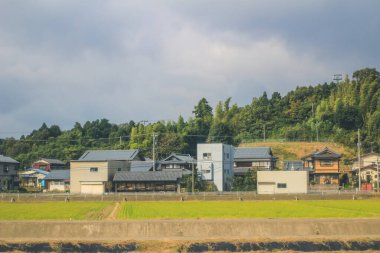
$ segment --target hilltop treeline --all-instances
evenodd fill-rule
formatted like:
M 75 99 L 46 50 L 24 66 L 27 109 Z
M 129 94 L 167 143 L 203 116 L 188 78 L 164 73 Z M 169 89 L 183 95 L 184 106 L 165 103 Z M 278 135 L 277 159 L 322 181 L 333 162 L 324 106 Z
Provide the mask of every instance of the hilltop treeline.
M 333 141 L 355 148 L 357 140 L 357 129 L 361 130 L 363 148 L 368 151 L 372 149 L 377 152 L 380 147 L 380 74 L 376 69 L 366 68 L 354 72 L 351 79 L 347 76 L 340 83 L 320 84 L 316 86 L 298 87 L 284 96 L 275 91 L 270 97 L 265 91 L 259 98 L 253 98 L 251 104 L 241 107 L 231 103 L 231 98 L 219 102 L 213 109 L 204 97 L 195 105 L 192 117 L 186 120 L 181 116 L 175 121 L 160 121 L 146 125 L 142 122 L 137 123 L 133 121 L 120 125 L 112 124 L 106 119 L 88 121 L 84 124 L 76 123 L 72 129 L 63 132 L 58 125 L 47 126 L 44 122 L 41 127 L 30 134 L 19 139 L 9 138 L 0 141 L 0 153 L 12 157 L 21 162 L 23 166 L 27 166 L 34 160 L 40 157 L 52 157 L 67 161 L 78 158 L 86 149 L 141 149 L 147 157 L 152 157 L 152 150 L 153 134 L 156 142 L 156 158 L 162 158 L 173 152 L 189 153 L 193 155 L 196 153 L 196 144 L 200 142 L 221 142 L 234 144 L 267 138 L 300 141 L 307 141 L 326 140 Z

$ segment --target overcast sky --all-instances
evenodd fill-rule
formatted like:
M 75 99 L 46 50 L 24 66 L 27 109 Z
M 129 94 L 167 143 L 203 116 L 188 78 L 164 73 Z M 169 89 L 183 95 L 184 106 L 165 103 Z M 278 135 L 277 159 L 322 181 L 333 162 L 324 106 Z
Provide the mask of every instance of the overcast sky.
M 352 75 L 353 71 L 366 67 L 380 68 L 380 1 L 372 0 L 348 1 L 320 0 L 278 1 L 196 0 L 178 1 L 143 0 L 129 1 L 80 0 L 44 1 L 28 1 L 0 0 L 0 138 L 30 133 L 45 121 L 48 125 L 57 124 L 63 129 L 71 129 L 76 122 L 106 118 L 115 123 L 145 120 L 151 121 L 177 119 L 180 114 L 186 118 L 190 116 L 195 104 L 204 96 L 214 108 L 217 101 L 232 97 L 233 102 L 243 106 L 266 91 L 269 95 L 278 90 L 283 95 L 297 86 L 310 85 L 332 81 L 333 74 L 338 73 Z

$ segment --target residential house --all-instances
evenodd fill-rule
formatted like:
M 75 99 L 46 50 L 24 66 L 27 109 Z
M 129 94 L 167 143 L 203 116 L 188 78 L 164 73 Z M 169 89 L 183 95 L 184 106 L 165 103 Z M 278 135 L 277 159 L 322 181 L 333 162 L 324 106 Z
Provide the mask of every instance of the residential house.
M 113 179 L 116 172 L 125 171 L 130 170 L 132 161 L 140 161 L 144 160 L 139 150 L 90 150 L 92 151 L 87 151 L 77 160 L 70 161 L 70 193 L 95 194 L 102 194 L 108 191 L 113 191 Z
M 234 175 L 233 166 L 235 148 L 230 145 L 219 143 L 213 144 L 197 144 L 197 168 L 200 175 L 201 179 L 214 184 L 218 191 L 227 191 L 231 189 L 232 179 Z
M 24 171 L 20 171 L 18 174 L 19 180 L 19 186 L 28 190 L 34 191 L 38 190 L 37 191 L 41 190 L 45 187 L 45 183 L 44 178 L 50 173 L 46 171 L 38 169 L 34 169 L 29 169 Z
M 360 157 L 360 173 L 361 181 L 364 183 L 368 183 L 372 184 L 373 187 L 377 187 L 377 183 L 379 179 L 378 171 L 380 164 L 380 155 L 379 153 L 371 152 L 372 153 L 365 154 Z M 353 163 L 351 167 L 352 168 L 352 172 L 358 175 L 359 171 L 359 163 L 357 158 L 355 158 Z
M 67 169 L 67 167 L 65 163 L 57 159 L 47 158 L 39 158 L 41 159 L 37 161 L 32 164 L 32 168 L 44 170 L 49 172 L 56 169 Z
M 242 176 L 246 174 L 248 170 L 258 171 L 259 170 L 273 170 L 275 167 L 277 158 L 274 156 L 270 147 L 237 147 L 234 156 L 234 175 L 238 176 Z
M 165 171 L 124 171 L 116 173 L 113 180 L 115 184 L 115 192 L 122 192 L 131 191 L 135 192 L 142 191 L 144 192 L 149 191 L 180 191 L 180 181 L 182 177 L 182 171 L 169 171 L 163 170 Z
M 6 156 L 0 155 L 0 191 L 9 190 L 10 190 L 14 189 L 18 182 L 17 171 L 17 170 L 19 166 L 19 162 L 11 158 Z
M 308 193 L 309 177 L 309 171 L 257 171 L 257 190 L 258 194 L 285 194 L 304 193 Z
M 304 163 L 304 168 L 310 171 L 310 180 L 316 184 L 320 184 L 320 185 L 324 184 L 339 185 L 339 174 L 340 160 L 342 155 L 334 151 L 327 147 L 312 153 L 308 155 L 303 157 L 302 159 Z
M 45 182 L 45 188 L 49 191 L 59 191 L 64 192 L 69 191 L 70 187 L 70 170 L 65 169 L 67 170 L 54 170 L 52 171 L 44 178 Z
M 188 154 L 178 154 L 172 153 L 167 157 L 159 162 L 161 171 L 170 170 L 177 170 L 185 172 L 185 173 L 192 172 L 193 168 L 195 169 L 196 167 L 196 160 Z

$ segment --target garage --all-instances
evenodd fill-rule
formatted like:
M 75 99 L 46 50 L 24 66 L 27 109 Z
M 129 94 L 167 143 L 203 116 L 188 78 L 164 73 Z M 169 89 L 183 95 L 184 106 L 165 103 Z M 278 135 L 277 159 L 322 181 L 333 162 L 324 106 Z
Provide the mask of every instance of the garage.
M 81 194 L 103 194 L 105 191 L 104 183 L 102 182 L 81 182 Z

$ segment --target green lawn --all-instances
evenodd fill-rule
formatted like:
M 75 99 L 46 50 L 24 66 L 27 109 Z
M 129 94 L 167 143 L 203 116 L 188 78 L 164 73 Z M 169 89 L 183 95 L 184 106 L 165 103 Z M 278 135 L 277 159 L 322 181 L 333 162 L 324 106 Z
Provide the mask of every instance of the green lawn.
M 193 219 L 214 218 L 218 219 L 237 218 L 373 218 L 380 217 L 380 200 L 309 200 L 305 201 L 211 201 L 165 202 L 131 202 L 123 203 L 118 216 L 119 219 L 181 219 L 186 218 Z
M 105 210 L 111 208 L 114 204 L 114 202 L 52 202 L 10 203 L 0 203 L 0 220 L 71 220 L 95 220 L 104 218 Z

